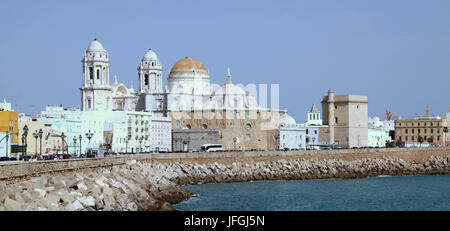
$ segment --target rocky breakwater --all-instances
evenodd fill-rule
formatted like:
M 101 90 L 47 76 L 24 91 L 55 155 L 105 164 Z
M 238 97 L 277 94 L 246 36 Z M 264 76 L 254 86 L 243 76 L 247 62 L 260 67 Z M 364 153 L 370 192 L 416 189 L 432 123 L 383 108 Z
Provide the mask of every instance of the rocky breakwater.
M 432 156 L 423 162 L 411 161 L 386 156 L 379 158 L 365 158 L 348 161 L 337 159 L 300 158 L 296 159 L 276 159 L 260 162 L 255 161 L 224 163 L 213 162 L 200 164 L 196 163 L 171 162 L 151 164 L 143 161 L 128 161 L 125 165 L 88 169 L 62 174 L 44 175 L 12 184 L 0 183 L 0 210 L 145 210 L 172 210 L 171 204 L 177 203 L 189 197 L 190 193 L 184 190 L 179 186 L 187 184 L 235 182 L 262 180 L 292 180 L 330 178 L 351 178 L 384 175 L 435 174 L 450 174 L 450 155 L 445 156 Z
M 71 211 L 93 211 L 97 210 L 116 211 L 159 210 L 173 210 L 171 204 L 181 201 L 191 194 L 187 191 L 181 189 L 179 185 L 168 179 L 174 177 L 171 172 L 163 171 L 168 167 L 162 164 L 152 165 L 146 162 L 138 162 L 131 160 L 124 165 L 96 168 L 89 168 L 67 173 L 46 174 L 15 183 L 0 182 L 0 211 L 58 211 L 62 210 Z

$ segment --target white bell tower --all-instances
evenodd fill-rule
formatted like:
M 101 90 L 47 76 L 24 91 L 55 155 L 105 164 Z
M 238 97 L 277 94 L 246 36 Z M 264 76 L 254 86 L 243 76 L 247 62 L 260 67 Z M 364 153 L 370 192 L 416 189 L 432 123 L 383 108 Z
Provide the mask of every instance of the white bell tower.
M 149 49 L 141 60 L 138 67 L 138 71 L 139 87 L 138 91 L 139 99 L 137 110 L 142 111 L 146 111 L 159 112 L 163 111 L 164 107 L 164 93 L 162 85 L 162 63 L 158 58 L 155 52 Z
M 163 93 L 162 84 L 162 64 L 158 59 L 156 53 L 149 49 L 142 59 L 139 64 L 138 70 L 139 84 L 139 93 Z
M 90 44 L 84 55 L 82 62 L 83 70 L 83 79 L 81 89 L 81 110 L 86 111 L 108 110 L 112 110 L 112 90 L 109 81 L 109 62 L 108 53 L 99 42 L 95 39 Z

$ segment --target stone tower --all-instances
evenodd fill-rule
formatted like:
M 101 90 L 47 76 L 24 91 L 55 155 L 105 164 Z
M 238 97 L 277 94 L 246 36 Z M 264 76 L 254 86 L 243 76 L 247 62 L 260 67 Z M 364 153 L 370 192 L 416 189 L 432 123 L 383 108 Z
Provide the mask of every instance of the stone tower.
M 329 135 L 329 143 L 332 144 L 334 143 L 334 127 L 335 123 L 334 108 L 335 110 L 334 101 L 334 91 L 330 89 L 328 92 L 328 117 Z
M 137 110 L 139 111 L 164 112 L 165 99 L 162 84 L 162 63 L 158 58 L 155 52 L 149 49 L 141 60 L 138 67 L 138 71 L 139 87 L 138 91 L 139 101 L 138 100 Z
M 111 98 L 112 90 L 109 81 L 109 64 L 108 53 L 98 41 L 95 39 L 90 44 L 87 50 L 86 50 L 82 61 L 83 75 L 82 85 L 80 89 L 81 91 L 81 110 L 86 111 L 108 110 L 112 110 L 112 96 Z

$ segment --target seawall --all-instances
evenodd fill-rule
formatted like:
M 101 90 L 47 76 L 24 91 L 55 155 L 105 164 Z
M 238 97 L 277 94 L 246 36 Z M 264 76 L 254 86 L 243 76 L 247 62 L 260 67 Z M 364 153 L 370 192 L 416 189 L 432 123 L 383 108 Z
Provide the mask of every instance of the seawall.
M 305 151 L 241 152 L 207 153 L 183 153 L 116 156 L 104 158 L 30 162 L 0 163 L 0 210 L 171 210 L 170 204 L 177 203 L 189 197 L 190 193 L 181 189 L 179 185 L 218 182 L 232 182 L 256 180 L 289 180 L 339 177 L 346 178 L 382 175 L 431 174 L 450 174 L 450 148 L 411 148 Z

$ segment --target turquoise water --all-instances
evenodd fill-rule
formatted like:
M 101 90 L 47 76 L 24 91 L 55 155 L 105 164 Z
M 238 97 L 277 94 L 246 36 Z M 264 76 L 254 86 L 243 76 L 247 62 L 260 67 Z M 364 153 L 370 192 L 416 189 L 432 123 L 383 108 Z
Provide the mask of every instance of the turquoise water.
M 369 178 L 349 179 L 332 179 L 285 181 L 262 181 L 235 183 L 205 184 L 183 186 L 189 191 L 197 193 L 197 197 L 192 197 L 188 200 L 174 205 L 175 210 L 198 211 L 279 211 L 381 211 L 403 211 L 416 210 L 420 211 L 439 210 L 450 211 L 450 175 L 418 175 L 414 176 L 382 176 Z

